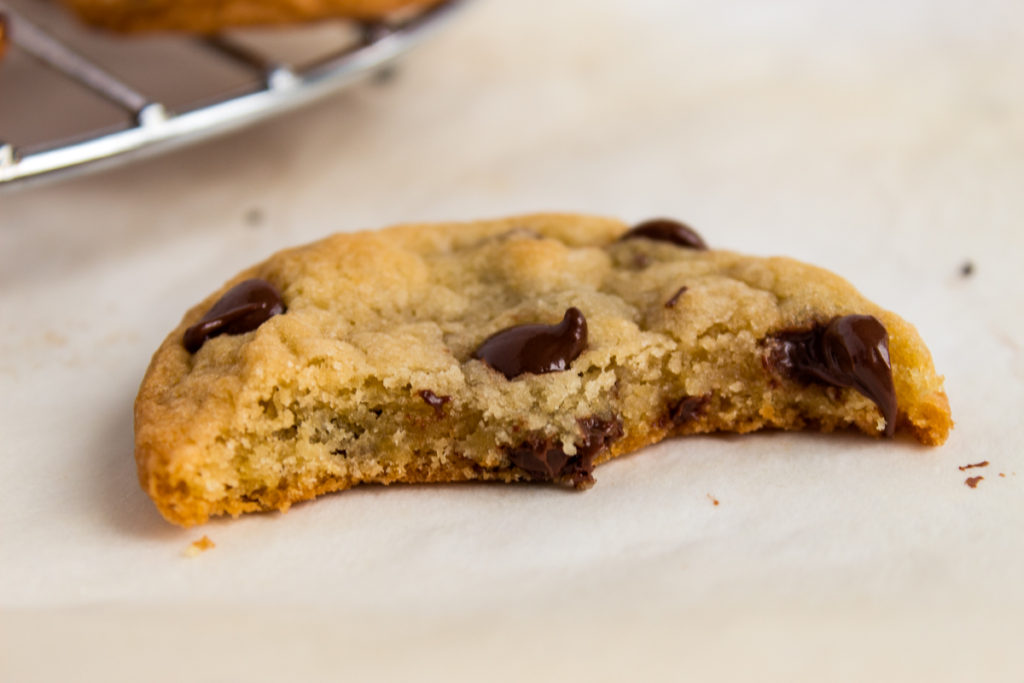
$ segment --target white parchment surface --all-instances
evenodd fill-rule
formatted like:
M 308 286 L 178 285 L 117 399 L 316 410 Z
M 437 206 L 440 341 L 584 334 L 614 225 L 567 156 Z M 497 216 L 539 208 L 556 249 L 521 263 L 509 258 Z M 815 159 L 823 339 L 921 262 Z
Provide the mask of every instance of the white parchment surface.
M 401 64 L 395 77 L 201 147 L 56 185 L 0 196 L 0 676 L 5 680 L 701 680 L 1023 680 L 1024 601 L 1024 5 L 1011 0 L 644 2 L 482 0 Z M 597 469 L 597 485 L 585 494 L 538 486 L 477 485 L 368 487 L 271 513 L 183 530 L 165 523 L 135 483 L 130 406 L 151 354 L 187 308 L 243 267 L 281 248 L 325 235 L 410 220 L 470 219 L 541 210 L 602 213 L 634 221 L 665 214 L 691 222 L 713 246 L 800 258 L 842 273 L 871 298 L 917 324 L 944 375 L 957 426 L 942 449 L 861 437 L 772 434 L 686 438 L 655 446 Z M 217 546 L 195 558 L 183 551 L 205 533 Z

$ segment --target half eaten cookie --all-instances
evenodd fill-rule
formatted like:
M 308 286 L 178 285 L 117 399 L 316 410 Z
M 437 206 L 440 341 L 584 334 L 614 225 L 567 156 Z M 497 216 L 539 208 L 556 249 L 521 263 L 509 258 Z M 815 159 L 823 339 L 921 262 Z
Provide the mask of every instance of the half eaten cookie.
M 675 220 L 654 220 L 631 228 L 616 220 L 574 215 L 533 215 L 493 221 L 402 226 L 380 231 L 338 235 L 278 254 L 238 275 L 190 312 L 155 353 L 135 406 L 136 456 L 141 484 L 168 520 L 183 525 L 203 523 L 211 516 L 273 509 L 366 482 L 547 481 L 583 488 L 593 483 L 593 466 L 669 436 L 719 431 L 744 432 L 766 428 L 827 431 L 850 428 L 881 438 L 903 433 L 929 446 L 943 443 L 952 425 L 948 403 L 928 350 L 911 325 L 866 300 L 834 274 L 785 258 L 760 258 L 707 249 L 699 235 Z

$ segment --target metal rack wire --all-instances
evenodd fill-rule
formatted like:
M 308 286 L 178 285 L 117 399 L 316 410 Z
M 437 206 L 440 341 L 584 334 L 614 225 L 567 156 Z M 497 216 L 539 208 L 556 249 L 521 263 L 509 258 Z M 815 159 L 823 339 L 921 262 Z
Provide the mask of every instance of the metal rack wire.
M 356 22 L 357 39 L 300 65 L 282 63 L 244 43 L 225 35 L 188 39 L 217 58 L 230 61 L 257 76 L 258 85 L 243 92 L 223 95 L 194 108 L 176 111 L 142 92 L 70 47 L 0 0 L 0 21 L 4 22 L 10 43 L 62 77 L 62 82 L 81 85 L 94 95 L 118 107 L 124 114 L 123 124 L 113 130 L 102 130 L 67 142 L 53 141 L 21 148 L 0 133 L 0 190 L 23 186 L 31 181 L 61 177 L 80 170 L 95 168 L 184 145 L 237 128 L 306 103 L 340 89 L 384 65 L 431 33 L 468 0 L 450 0 L 421 12 L 386 22 Z

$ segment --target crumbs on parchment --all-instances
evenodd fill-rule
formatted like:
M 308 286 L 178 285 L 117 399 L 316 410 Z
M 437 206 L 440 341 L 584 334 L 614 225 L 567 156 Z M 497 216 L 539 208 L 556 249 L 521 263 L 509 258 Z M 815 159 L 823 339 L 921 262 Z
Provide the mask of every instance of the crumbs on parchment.
M 977 487 L 978 483 L 984 479 L 984 476 L 977 476 L 973 477 L 970 477 L 966 479 L 964 483 L 969 487 L 973 489 Z
M 206 551 L 215 547 L 215 544 L 208 536 L 204 535 L 203 537 L 193 542 L 185 549 L 184 554 L 188 557 L 196 557 Z
M 243 221 L 246 227 L 253 228 L 260 228 L 265 222 L 265 213 L 263 209 L 257 206 L 254 206 L 246 211 L 243 216 Z

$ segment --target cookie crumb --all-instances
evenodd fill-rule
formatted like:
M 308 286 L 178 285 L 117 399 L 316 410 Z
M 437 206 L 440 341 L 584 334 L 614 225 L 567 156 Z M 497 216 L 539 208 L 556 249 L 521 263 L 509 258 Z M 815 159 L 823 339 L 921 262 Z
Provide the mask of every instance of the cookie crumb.
M 247 227 L 256 228 L 260 226 L 264 223 L 265 217 L 263 210 L 258 207 L 253 207 L 246 211 L 244 215 L 244 222 Z
M 399 70 L 393 65 L 390 64 L 379 68 L 372 74 L 372 84 L 380 86 L 387 85 L 395 80 Z
M 707 497 L 710 500 L 714 506 L 718 506 L 721 502 L 713 496 L 709 493 L 708 492 Z
M 65 347 L 68 343 L 68 338 L 64 335 L 52 330 L 48 330 L 44 332 L 43 339 L 49 345 L 56 347 Z
M 196 557 L 206 551 L 215 547 L 214 542 L 205 535 L 203 537 L 193 542 L 185 549 L 184 554 L 188 557 Z
M 980 462 L 957 467 L 961 471 L 965 471 L 968 469 L 974 468 L 987 467 L 990 463 L 986 460 Z
M 1005 478 L 1005 473 L 1000 472 L 999 475 L 1001 477 Z
M 962 264 L 960 269 L 960 273 L 962 277 L 967 278 L 973 275 L 975 267 L 972 261 L 968 260 Z
M 964 483 L 969 487 L 973 489 L 976 488 L 979 482 L 985 478 L 982 476 L 978 476 L 974 477 L 970 477 L 966 479 Z

